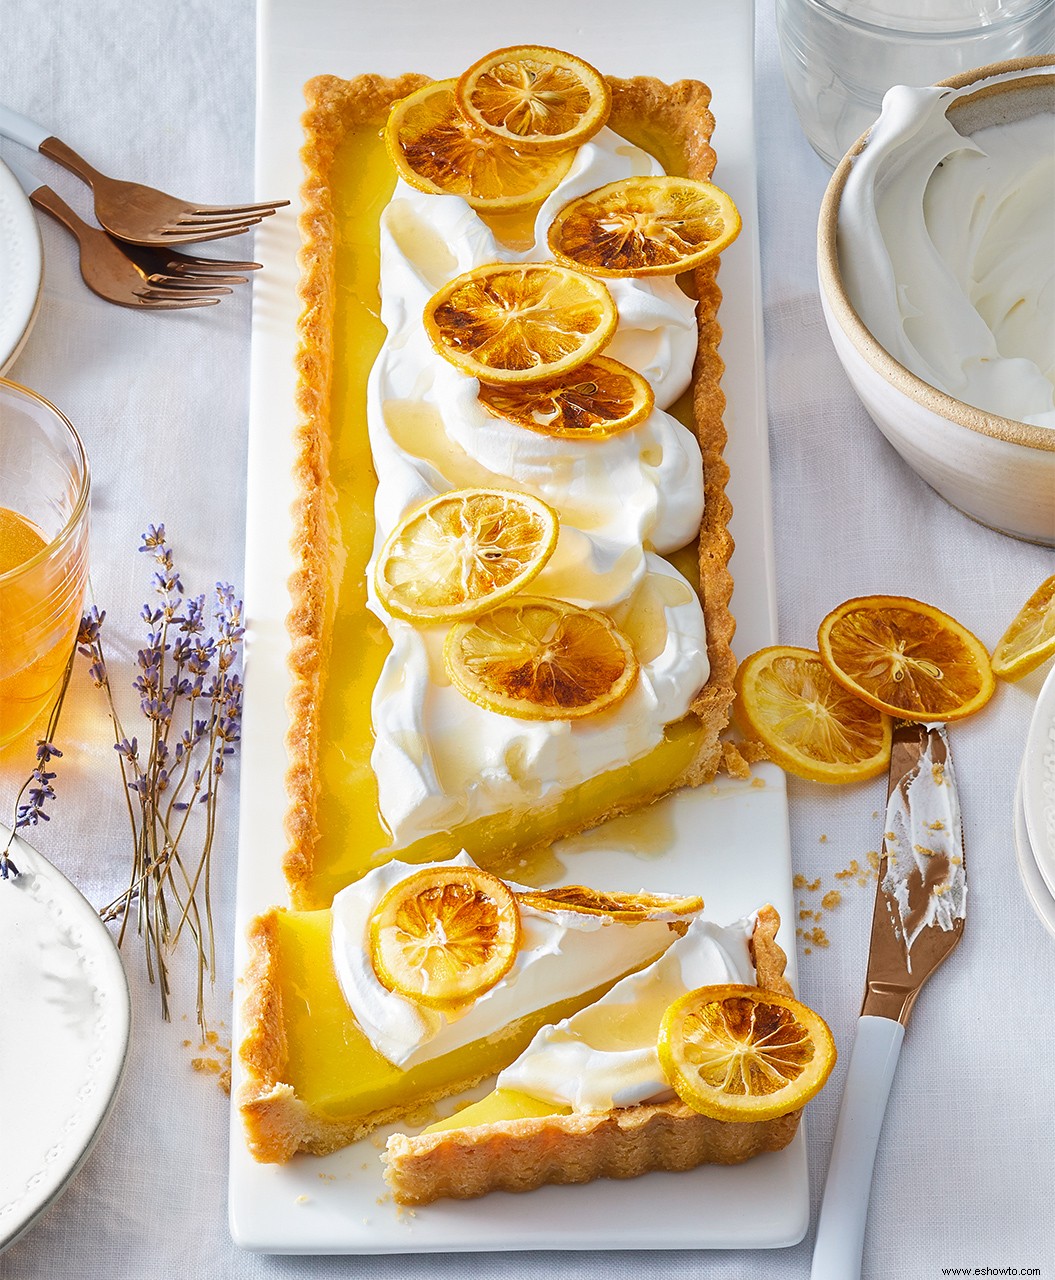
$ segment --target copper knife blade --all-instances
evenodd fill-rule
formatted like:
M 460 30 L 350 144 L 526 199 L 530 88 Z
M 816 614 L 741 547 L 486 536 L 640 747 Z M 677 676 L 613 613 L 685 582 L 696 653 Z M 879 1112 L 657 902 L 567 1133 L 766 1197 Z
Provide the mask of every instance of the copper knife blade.
M 905 1024 L 922 986 L 960 941 L 964 927 L 967 886 L 961 819 L 954 771 L 946 733 L 943 725 L 896 721 L 888 777 L 888 801 L 882 857 L 879 868 L 862 1014 L 889 1018 Z

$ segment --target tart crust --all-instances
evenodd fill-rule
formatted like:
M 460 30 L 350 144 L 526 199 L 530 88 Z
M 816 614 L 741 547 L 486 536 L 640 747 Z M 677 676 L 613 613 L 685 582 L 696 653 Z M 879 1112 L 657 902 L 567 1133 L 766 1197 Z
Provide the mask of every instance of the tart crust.
M 581 1183 L 600 1178 L 630 1179 L 655 1170 L 684 1171 L 705 1163 L 736 1164 L 764 1152 L 782 1149 L 793 1139 L 800 1120 L 801 1109 L 770 1120 L 753 1123 L 720 1121 L 697 1113 L 680 1101 L 605 1111 L 509 1120 L 415 1136 L 396 1134 L 389 1139 L 383 1156 L 386 1180 L 398 1204 L 424 1205 L 441 1198 L 473 1199 L 495 1190 L 523 1193 L 547 1184 Z M 774 939 L 780 918 L 772 906 L 761 909 L 752 942 L 759 987 L 791 995 L 784 973 L 786 957 Z
M 391 103 L 427 82 L 427 76 L 409 74 L 393 80 L 367 75 L 348 81 L 331 76 L 315 77 L 306 86 L 307 109 L 303 119 L 307 140 L 302 155 L 307 177 L 303 186 L 300 341 L 296 362 L 298 378 L 294 476 L 298 495 L 293 507 L 295 569 L 289 582 L 292 605 L 287 620 L 291 639 L 289 711 L 285 873 L 294 906 L 323 906 L 313 888 L 319 839 L 320 749 L 319 709 L 325 675 L 334 592 L 329 588 L 340 570 L 342 553 L 336 533 L 336 493 L 329 474 L 330 396 L 335 355 L 333 331 L 337 231 L 330 177 L 338 147 L 350 129 L 383 125 Z M 729 606 L 733 583 L 727 567 L 733 546 L 727 525 L 732 509 L 725 492 L 729 472 L 722 455 L 726 440 L 719 345 L 717 259 L 692 272 L 692 289 L 697 297 L 698 348 L 692 379 L 694 426 L 701 445 L 705 478 L 705 509 L 699 538 L 699 569 L 711 675 L 691 707 L 700 722 L 698 746 L 688 766 L 652 794 L 591 814 L 588 821 L 547 836 L 543 844 L 642 806 L 680 787 L 698 785 L 713 778 L 721 761 L 720 734 L 728 722 L 735 662 L 730 645 L 735 625 Z M 687 176 L 708 180 L 714 168 L 709 88 L 693 80 L 668 85 L 652 78 L 609 79 L 613 97 L 610 126 L 628 138 L 661 143 Z

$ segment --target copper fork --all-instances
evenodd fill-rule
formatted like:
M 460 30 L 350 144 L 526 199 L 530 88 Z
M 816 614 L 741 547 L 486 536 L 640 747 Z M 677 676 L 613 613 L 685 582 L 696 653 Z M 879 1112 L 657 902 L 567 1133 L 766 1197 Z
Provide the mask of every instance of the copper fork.
M 0 104 L 0 134 L 40 152 L 72 171 L 93 189 L 96 218 L 104 228 L 119 239 L 142 245 L 177 245 L 241 234 L 286 204 L 288 200 L 236 205 L 202 205 L 180 199 L 145 185 L 114 179 L 99 172 L 66 144 L 28 118 Z
M 32 204 L 67 227 L 78 240 L 80 251 L 80 273 L 89 288 L 105 300 L 138 310 L 175 309 L 214 305 L 224 296 L 232 292 L 231 285 L 245 282 L 246 277 L 235 272 L 257 269 L 257 263 L 225 262 L 188 257 L 173 250 L 121 245 L 104 231 L 85 222 L 49 187 L 8 160 L 8 166 L 21 184 Z

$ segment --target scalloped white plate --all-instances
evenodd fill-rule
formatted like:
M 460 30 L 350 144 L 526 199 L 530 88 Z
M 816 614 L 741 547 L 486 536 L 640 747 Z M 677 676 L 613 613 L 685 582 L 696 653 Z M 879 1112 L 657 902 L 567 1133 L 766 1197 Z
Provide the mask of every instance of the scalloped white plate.
M 1021 775 L 1022 804 L 1026 830 L 1036 864 L 1050 894 L 1055 895 L 1055 667 L 1052 667 L 1040 691 L 1027 735 Z
M 0 374 L 4 373 L 17 357 L 29 334 L 38 311 L 42 288 L 43 254 L 40 232 L 31 204 L 11 171 L 0 161 L 0 311 Z
M 113 1107 L 126 1059 L 130 1026 L 130 997 L 123 966 L 111 936 L 95 910 L 56 868 L 23 841 L 15 840 L 11 855 L 21 875 L 0 883 L 0 950 L 2 957 L 0 999 L 0 1251 L 16 1240 L 63 1191 L 88 1155 Z M 0 826 L 0 847 L 6 842 L 8 831 Z
M 1051 935 L 1055 938 L 1055 899 L 1041 874 L 1027 831 L 1023 803 L 1023 773 L 1020 772 L 1015 794 L 1013 830 L 1019 872 L 1028 896 L 1040 920 Z

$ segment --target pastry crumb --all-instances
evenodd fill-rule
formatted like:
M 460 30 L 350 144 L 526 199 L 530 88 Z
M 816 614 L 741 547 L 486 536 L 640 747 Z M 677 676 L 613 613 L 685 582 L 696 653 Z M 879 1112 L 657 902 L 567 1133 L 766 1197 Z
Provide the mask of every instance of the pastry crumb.
M 827 910 L 833 910 L 841 901 L 841 895 L 840 891 L 836 889 L 832 889 L 825 894 L 821 901 L 822 907 Z

